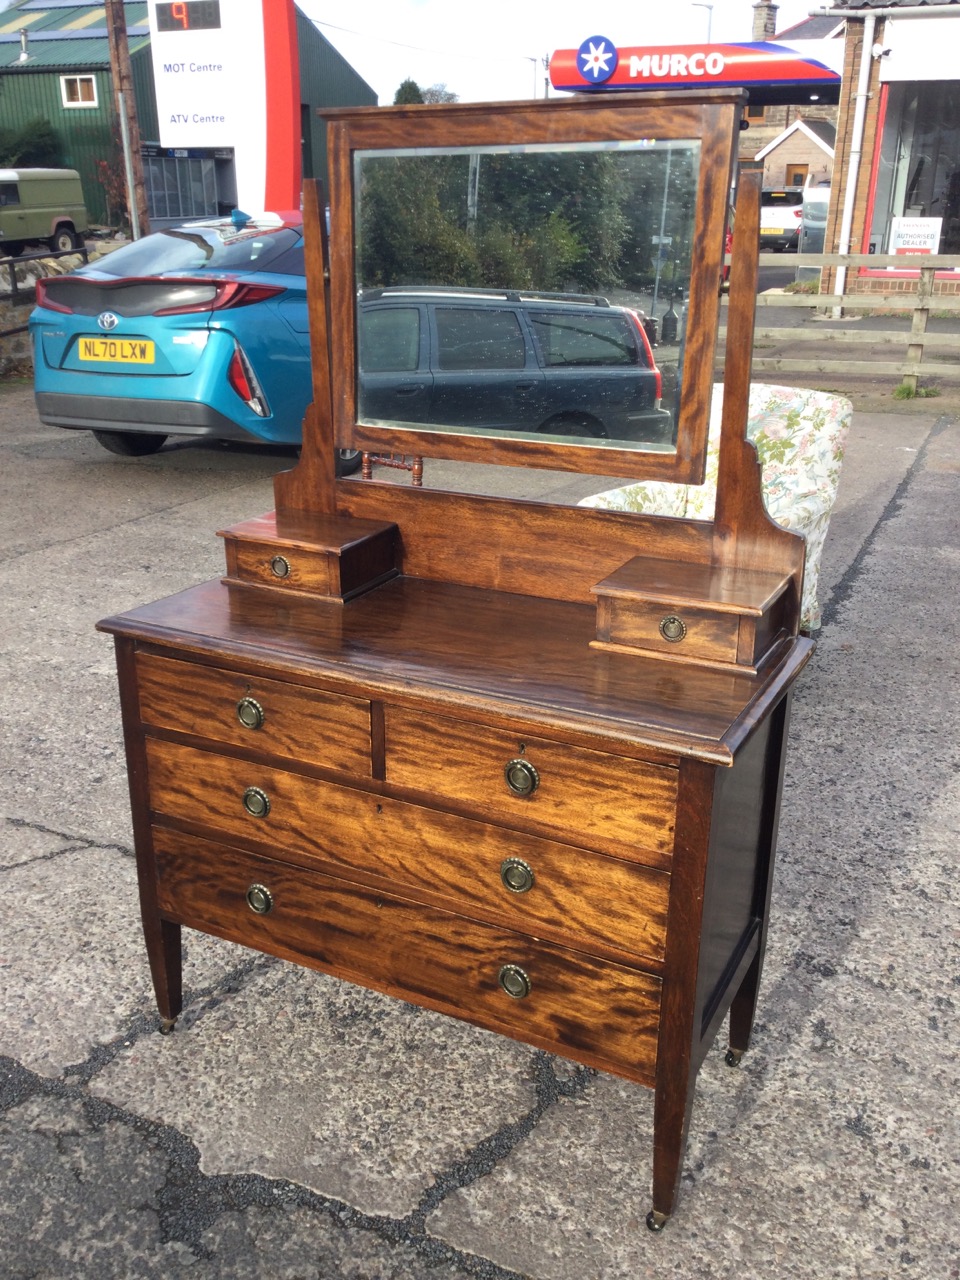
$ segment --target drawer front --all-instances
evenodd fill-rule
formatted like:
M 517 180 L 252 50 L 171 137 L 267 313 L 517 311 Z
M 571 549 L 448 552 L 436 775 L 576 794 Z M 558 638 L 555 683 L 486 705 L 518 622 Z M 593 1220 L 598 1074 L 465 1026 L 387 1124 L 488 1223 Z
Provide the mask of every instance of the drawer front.
M 386 887 L 534 933 L 582 946 L 599 945 L 630 952 L 658 965 L 663 959 L 669 878 L 665 872 L 366 792 L 153 738 L 147 742 L 151 808 L 158 816 L 214 830 L 228 842 L 286 852 L 302 861 L 314 859 L 336 873 L 379 879 Z M 257 788 L 253 809 L 266 812 L 250 813 L 243 800 L 249 788 Z
M 529 736 L 522 738 L 511 733 L 437 717 L 417 715 L 390 707 L 386 708 L 386 781 L 436 801 L 455 804 L 499 823 L 541 832 L 568 842 L 656 865 L 668 865 L 673 846 L 678 770 Z M 534 784 L 528 795 L 517 795 L 508 784 L 505 771 L 510 761 L 521 761 L 514 782 Z
M 225 743 L 259 753 L 297 760 L 357 776 L 372 776 L 370 705 L 367 701 L 141 652 L 136 659 L 141 713 L 144 724 Z
M 598 638 L 630 647 L 649 650 L 666 655 L 735 664 L 738 654 L 740 615 L 692 608 L 687 605 L 674 606 L 613 598 L 604 601 L 598 619 Z M 675 638 L 669 640 L 660 629 L 662 623 L 666 632 Z
M 648 974 L 436 909 L 168 830 L 155 829 L 159 911 L 177 921 L 459 1017 L 535 1045 L 652 1084 L 655 1067 L 661 982 Z M 259 915 L 247 902 L 251 900 L 267 912 Z
M 246 582 L 321 595 L 339 595 L 339 577 L 335 557 L 328 552 L 287 545 L 280 546 L 276 541 L 260 543 L 248 541 L 238 541 L 235 546 L 235 562 L 233 567 L 238 578 Z

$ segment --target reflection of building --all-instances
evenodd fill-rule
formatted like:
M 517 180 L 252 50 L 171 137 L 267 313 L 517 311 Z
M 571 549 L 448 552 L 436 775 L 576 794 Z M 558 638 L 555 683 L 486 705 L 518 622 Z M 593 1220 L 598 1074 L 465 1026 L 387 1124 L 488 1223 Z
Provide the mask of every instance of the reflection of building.
M 797 186 L 830 184 L 832 178 L 837 110 L 835 97 L 826 100 L 811 92 L 796 95 L 795 103 L 768 102 L 764 93 L 751 90 L 751 99 L 744 112 L 748 128 L 741 133 L 738 158 L 741 172 L 762 168 L 764 186 Z M 814 51 L 813 43 L 842 38 L 843 21 L 832 17 L 811 17 L 775 35 L 778 6 L 769 0 L 759 0 L 754 6 L 752 37 L 754 41 L 771 41 Z
M 13 134 L 29 130 L 39 121 L 50 124 L 61 152 L 53 163 L 76 168 L 81 175 L 86 203 L 95 222 L 114 222 L 124 196 L 119 138 L 103 0 L 16 0 L 0 14 L 0 98 L 4 130 Z M 168 149 L 160 146 L 146 0 L 123 0 L 144 161 L 144 171 L 151 223 L 159 226 L 229 210 L 237 198 L 232 147 Z M 376 95 L 299 9 L 296 14 L 301 88 L 302 165 L 304 177 L 324 176 L 326 171 L 325 129 L 315 110 L 324 106 L 377 104 Z
M 960 70 L 956 54 L 960 46 L 960 4 L 955 0 L 929 0 L 921 7 L 908 0 L 835 0 L 834 9 L 845 21 L 845 58 L 838 121 L 836 160 L 841 180 L 835 183 L 826 247 L 841 252 L 921 252 L 960 253 Z M 847 290 L 890 292 L 891 288 L 914 289 L 916 277 L 897 280 L 888 271 L 860 272 L 846 280 Z M 960 282 L 941 272 L 936 288 L 941 292 L 958 292 Z M 903 233 L 908 225 L 913 243 Z

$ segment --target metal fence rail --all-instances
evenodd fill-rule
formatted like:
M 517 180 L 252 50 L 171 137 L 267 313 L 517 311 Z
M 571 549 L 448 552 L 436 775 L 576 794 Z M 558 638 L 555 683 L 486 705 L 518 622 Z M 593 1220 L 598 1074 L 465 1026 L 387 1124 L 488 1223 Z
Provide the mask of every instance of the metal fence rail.
M 812 351 L 801 355 L 754 355 L 753 371 L 777 371 L 790 374 L 813 373 L 823 374 L 894 375 L 915 394 L 920 378 L 960 379 L 960 323 L 956 333 L 932 333 L 926 328 L 932 311 L 960 317 L 960 295 L 934 293 L 936 272 L 957 271 L 960 284 L 960 255 L 935 255 L 906 259 L 902 256 L 854 254 L 790 255 L 790 266 L 825 268 L 894 268 L 911 273 L 918 283 L 915 291 L 827 294 L 760 294 L 757 299 L 759 325 L 755 330 L 756 351 L 766 344 L 792 347 L 829 341 L 839 344 L 868 345 L 882 352 L 879 359 L 836 358 Z M 804 308 L 816 314 L 818 319 L 842 321 L 845 312 L 876 314 L 894 311 L 911 314 L 911 330 L 858 331 L 851 327 L 764 327 L 760 323 L 764 308 Z M 784 254 L 760 254 L 760 266 L 786 266 Z M 902 359 L 884 359 L 891 347 L 903 348 Z M 721 329 L 721 345 L 725 339 L 725 329 Z M 946 358 L 935 358 L 945 352 Z

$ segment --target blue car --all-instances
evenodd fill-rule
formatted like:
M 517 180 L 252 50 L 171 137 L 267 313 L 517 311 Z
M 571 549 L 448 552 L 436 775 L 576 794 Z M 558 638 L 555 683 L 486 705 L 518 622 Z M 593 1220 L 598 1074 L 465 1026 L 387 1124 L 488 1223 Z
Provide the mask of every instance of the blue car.
M 36 405 L 42 422 L 66 428 L 91 430 L 102 447 L 120 455 L 141 456 L 157 452 L 170 434 L 283 445 L 299 445 L 303 415 L 312 393 L 302 226 L 270 215 L 254 218 L 236 214 L 161 231 L 137 240 L 68 275 L 43 279 L 37 284 L 37 306 L 29 319 L 34 345 Z M 343 475 L 361 464 L 358 452 L 341 450 L 336 464 Z

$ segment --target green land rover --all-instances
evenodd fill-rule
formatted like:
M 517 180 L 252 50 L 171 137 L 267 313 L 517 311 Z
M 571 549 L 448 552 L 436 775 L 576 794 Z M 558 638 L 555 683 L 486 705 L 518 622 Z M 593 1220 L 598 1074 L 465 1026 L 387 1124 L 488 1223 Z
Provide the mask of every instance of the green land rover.
M 46 245 L 55 250 L 70 250 L 76 248 L 87 231 L 89 221 L 78 172 L 70 169 L 21 168 L 17 169 L 0 168 L 0 257 L 22 254 L 25 245 L 34 243 Z

